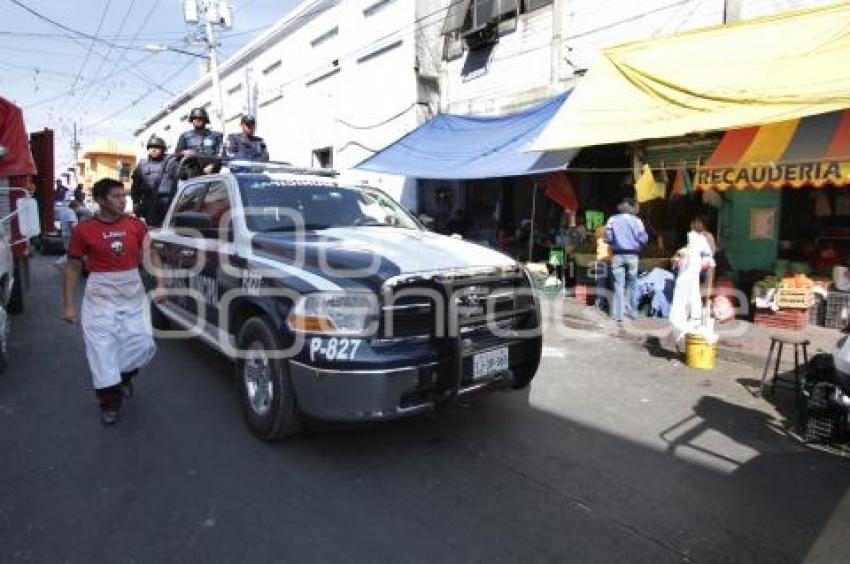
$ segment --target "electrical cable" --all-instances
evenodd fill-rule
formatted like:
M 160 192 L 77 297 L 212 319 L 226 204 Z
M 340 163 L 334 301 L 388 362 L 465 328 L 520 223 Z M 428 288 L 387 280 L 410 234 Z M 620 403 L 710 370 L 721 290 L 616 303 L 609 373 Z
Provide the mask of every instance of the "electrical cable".
M 96 42 L 112 46 L 117 49 L 122 49 L 127 50 L 144 52 L 146 50 L 142 48 L 138 48 L 130 46 L 117 44 L 112 42 L 67 26 L 47 16 L 18 0 L 8 0 L 13 4 L 28 12 L 39 19 L 47 22 L 54 26 L 71 33 Z
M 135 106 L 146 97 L 153 93 L 157 88 L 152 88 L 145 92 L 126 106 L 99 120 L 91 124 L 86 125 L 79 130 L 83 131 L 90 130 L 105 122 L 114 118 Z M 189 60 L 175 72 L 170 75 L 162 81 L 166 83 L 175 78 L 190 66 L 195 61 Z
M 107 15 L 112 0 L 106 0 L 106 4 L 103 10 L 94 36 L 87 50 L 84 58 L 69 89 L 69 93 L 73 96 L 81 75 L 89 59 L 93 47 Z

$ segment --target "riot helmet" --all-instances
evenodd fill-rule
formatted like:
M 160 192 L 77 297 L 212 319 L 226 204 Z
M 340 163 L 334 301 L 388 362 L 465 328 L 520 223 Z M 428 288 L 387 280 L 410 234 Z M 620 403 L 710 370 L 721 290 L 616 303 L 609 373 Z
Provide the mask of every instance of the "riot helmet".
M 197 118 L 202 119 L 205 123 L 209 124 L 210 120 L 207 112 L 203 107 L 192 108 L 188 119 L 190 122 Z
M 151 148 L 160 148 L 164 152 L 167 148 L 165 141 L 161 138 L 155 135 L 151 135 L 147 143 L 146 148 L 150 149 Z

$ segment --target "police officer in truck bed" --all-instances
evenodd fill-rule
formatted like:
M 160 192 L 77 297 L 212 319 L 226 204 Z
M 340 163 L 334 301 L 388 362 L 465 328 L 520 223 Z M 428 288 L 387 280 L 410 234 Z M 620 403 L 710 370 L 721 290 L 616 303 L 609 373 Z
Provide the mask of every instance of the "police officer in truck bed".
M 254 116 L 246 114 L 242 116 L 240 121 L 241 133 L 234 133 L 227 136 L 225 147 L 225 155 L 229 158 L 235 160 L 241 160 L 265 162 L 269 161 L 269 154 L 264 140 L 254 134 L 256 127 L 256 120 Z
M 223 133 L 208 129 L 209 117 L 205 109 L 200 107 L 192 109 L 189 115 L 189 120 L 194 128 L 181 134 L 175 148 L 175 155 L 181 158 L 190 157 L 196 157 L 204 163 L 204 172 L 208 174 L 216 171 L 220 164 L 213 161 L 222 157 Z

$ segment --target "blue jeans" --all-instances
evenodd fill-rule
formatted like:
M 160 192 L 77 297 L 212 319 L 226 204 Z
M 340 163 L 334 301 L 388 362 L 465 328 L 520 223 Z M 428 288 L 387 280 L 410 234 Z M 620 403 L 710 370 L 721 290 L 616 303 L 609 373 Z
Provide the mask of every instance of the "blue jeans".
M 639 258 L 638 254 L 615 254 L 612 259 L 612 274 L 614 282 L 613 303 L 612 317 L 617 321 L 622 321 L 623 315 L 624 303 L 629 314 L 633 314 L 627 298 L 633 294 L 638 270 Z

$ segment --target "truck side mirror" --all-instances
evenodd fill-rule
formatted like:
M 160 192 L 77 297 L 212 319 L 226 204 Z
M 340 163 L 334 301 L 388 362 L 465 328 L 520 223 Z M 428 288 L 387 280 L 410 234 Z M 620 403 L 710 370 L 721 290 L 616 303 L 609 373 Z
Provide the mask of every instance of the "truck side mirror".
M 23 238 L 28 239 L 40 235 L 41 229 L 38 207 L 35 199 L 31 197 L 25 197 L 16 201 L 16 206 L 18 213 L 18 222 L 19 230 Z
M 428 215 L 423 213 L 418 215 L 417 217 L 424 227 L 429 230 L 432 230 L 435 222 L 434 218 Z

